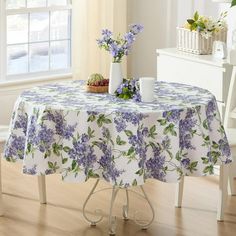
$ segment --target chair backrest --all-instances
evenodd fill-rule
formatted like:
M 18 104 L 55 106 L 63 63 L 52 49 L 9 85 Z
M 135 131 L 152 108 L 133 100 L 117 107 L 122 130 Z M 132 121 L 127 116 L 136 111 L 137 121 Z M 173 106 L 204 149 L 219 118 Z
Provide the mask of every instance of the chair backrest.
M 224 124 L 225 128 L 236 128 L 236 65 L 234 65 L 233 68 L 232 75 L 229 88 L 227 101 L 226 105 L 225 116 Z

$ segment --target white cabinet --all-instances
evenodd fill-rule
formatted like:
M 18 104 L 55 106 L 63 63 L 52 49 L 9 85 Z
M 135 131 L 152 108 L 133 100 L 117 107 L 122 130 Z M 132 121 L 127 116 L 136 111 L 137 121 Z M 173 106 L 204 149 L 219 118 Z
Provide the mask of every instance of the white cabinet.
M 172 82 L 181 83 L 192 85 L 204 88 L 208 90 L 214 94 L 218 102 L 219 109 L 222 115 L 224 113 L 224 108 L 227 97 L 228 91 L 232 70 L 232 66 L 228 64 L 226 60 L 216 59 L 211 55 L 197 55 L 185 53 L 178 50 L 174 48 L 170 48 L 166 49 L 157 49 L 157 79 L 160 81 Z

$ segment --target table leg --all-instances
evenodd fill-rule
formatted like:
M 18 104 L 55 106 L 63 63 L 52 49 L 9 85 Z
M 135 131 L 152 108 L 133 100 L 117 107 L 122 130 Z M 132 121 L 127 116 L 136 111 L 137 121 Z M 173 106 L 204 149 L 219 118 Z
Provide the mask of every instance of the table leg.
M 146 230 L 153 222 L 155 218 L 155 212 L 150 200 L 149 199 L 145 191 L 144 190 L 143 186 L 140 186 L 141 190 L 143 194 L 143 198 L 147 201 L 150 207 L 152 212 L 152 216 L 151 220 L 147 223 L 142 223 L 138 222 L 138 221 L 136 217 L 136 216 L 138 212 L 135 213 L 135 223 L 140 226 L 141 226 L 143 230 Z
M 94 185 L 87 198 L 83 206 L 83 215 L 86 220 L 92 225 L 90 226 L 96 226 L 96 224 L 100 222 L 103 218 L 102 211 L 98 209 L 96 210 L 95 211 L 96 215 L 100 215 L 98 219 L 94 220 L 91 220 L 86 214 L 86 213 L 85 209 L 87 204 L 91 197 L 95 192 L 97 186 L 100 180 L 98 179 L 97 179 Z
M 182 204 L 183 193 L 184 185 L 184 177 L 181 177 L 180 181 L 177 183 L 175 197 L 175 207 L 180 208 L 181 208 Z
M 228 173 L 228 165 L 221 165 L 220 168 L 219 185 L 219 197 L 218 201 L 217 216 L 217 220 L 220 221 L 224 221 L 224 214 L 225 204 L 227 197 L 227 191 Z
M 124 220 L 128 220 L 129 205 L 129 195 L 127 187 L 125 190 L 126 192 L 126 205 L 123 205 L 123 216 Z
M 46 185 L 45 176 L 43 175 L 39 176 L 38 177 L 38 182 L 39 196 L 39 200 L 41 204 L 46 204 L 47 200 L 46 199 Z
M 116 217 L 112 215 L 114 203 L 118 192 L 119 190 L 119 188 L 115 186 L 113 186 L 112 193 L 111 201 L 110 206 L 109 221 L 109 235 L 115 235 L 116 233 Z
M 0 155 L 0 216 L 3 216 L 4 212 L 3 204 L 2 193 L 2 175 L 1 166 L 1 162 L 2 158 L 1 157 L 1 153 Z

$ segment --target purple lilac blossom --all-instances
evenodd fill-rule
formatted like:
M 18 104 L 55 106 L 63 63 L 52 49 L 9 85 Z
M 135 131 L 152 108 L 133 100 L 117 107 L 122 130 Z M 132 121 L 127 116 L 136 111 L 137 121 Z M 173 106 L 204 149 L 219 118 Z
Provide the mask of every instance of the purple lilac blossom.
M 212 131 L 211 124 L 211 123 L 214 119 L 214 116 L 217 109 L 217 107 L 215 99 L 212 100 L 208 103 L 206 113 L 208 124 L 209 130 Z
M 131 26 L 131 32 L 135 35 L 136 35 L 141 32 L 143 31 L 144 27 L 142 25 L 138 24 L 133 24 L 129 25 Z
M 116 179 L 124 172 L 115 168 L 114 158 L 112 155 L 112 151 L 111 147 L 108 147 L 107 144 L 103 143 L 101 143 L 100 142 L 99 147 L 103 153 L 103 154 L 98 162 L 101 166 L 103 170 L 103 175 L 104 179 L 108 181 L 111 180 L 115 182 L 116 182 Z
M 26 135 L 27 128 L 27 124 L 28 120 L 27 114 L 23 114 L 25 115 L 20 115 L 18 116 L 18 120 L 15 122 L 14 129 L 22 129 L 24 134 Z
M 94 152 L 94 148 L 89 143 L 89 138 L 87 134 L 82 134 L 80 139 L 76 141 L 73 141 L 73 148 L 71 148 L 68 154 L 69 154 L 70 158 L 74 159 L 77 163 L 79 167 L 80 166 L 82 165 L 85 169 L 85 174 L 88 175 L 89 169 L 93 168 L 93 165 L 96 161 L 96 156 Z
M 219 145 L 219 150 L 221 151 L 222 155 L 226 157 L 230 157 L 231 156 L 231 152 L 229 144 L 226 138 L 226 136 L 224 139 L 220 139 L 218 143 Z
M 44 117 L 45 120 L 53 121 L 55 124 L 56 134 L 68 140 L 73 137 L 73 133 L 74 133 L 76 126 L 77 128 L 77 123 L 73 125 L 67 125 L 64 118 L 63 119 L 63 115 L 58 112 L 55 112 L 55 114 L 49 111 L 47 111 L 45 116 Z
M 163 113 L 163 117 L 166 118 L 167 121 L 170 122 L 178 123 L 180 119 L 181 112 L 178 108 L 178 110 L 166 111 Z
M 35 175 L 37 174 L 36 170 L 37 166 L 35 164 L 32 168 L 28 168 L 25 166 L 23 166 L 23 172 L 24 174 Z
M 181 160 L 181 164 L 184 168 L 188 168 L 190 164 L 190 159 L 188 158 L 183 159 Z
M 163 172 L 165 161 L 165 157 L 157 155 L 158 156 L 153 156 L 155 157 L 150 159 L 146 162 L 146 166 L 148 173 L 149 176 L 147 177 L 151 177 L 162 181 L 165 181 L 165 175 L 166 175 L 164 171 Z
M 187 112 L 185 119 L 180 120 L 179 124 L 180 140 L 180 144 L 179 144 L 181 149 L 195 149 L 195 147 L 191 144 L 192 136 L 191 132 L 192 130 L 195 126 L 197 122 L 197 121 L 194 117 L 195 111 L 192 109 L 188 109 Z
M 36 123 L 37 121 L 35 116 L 32 116 L 29 128 L 28 137 L 28 142 L 33 145 L 35 146 L 43 153 L 50 149 L 52 144 L 54 141 L 54 133 L 53 129 L 47 128 L 47 126 L 43 124 L 38 125 L 36 129 Z
M 8 160 L 15 159 L 22 159 L 24 158 L 25 142 L 25 137 L 17 137 L 16 135 L 12 135 L 9 140 L 8 143 L 8 145 L 6 145 L 5 154 L 6 159 L 10 159 Z

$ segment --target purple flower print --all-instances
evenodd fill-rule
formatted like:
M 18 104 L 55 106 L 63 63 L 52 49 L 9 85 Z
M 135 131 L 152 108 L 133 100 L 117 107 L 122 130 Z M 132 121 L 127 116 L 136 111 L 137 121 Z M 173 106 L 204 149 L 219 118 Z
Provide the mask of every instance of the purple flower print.
M 219 145 L 219 150 L 221 151 L 222 155 L 226 157 L 230 157 L 231 156 L 231 152 L 229 144 L 226 138 L 226 136 L 224 139 L 220 139 L 218 143 Z
M 195 112 L 193 109 L 188 109 L 187 112 L 185 119 L 180 120 L 179 125 L 180 138 L 180 142 L 179 144 L 181 149 L 195 149 L 195 147 L 191 144 L 192 136 L 191 132 L 193 128 L 194 128 L 197 122 L 198 121 L 194 118 Z
M 41 153 L 42 152 L 43 153 L 50 149 L 54 140 L 54 133 L 53 129 L 47 128 L 47 126 L 43 124 L 38 125 L 36 129 L 36 118 L 37 117 L 33 116 L 31 118 L 29 130 L 28 135 L 28 142 L 39 149 Z
M 163 181 L 165 181 L 165 175 L 166 175 L 164 171 L 163 172 L 165 161 L 165 157 L 161 156 L 158 155 L 153 158 L 149 159 L 146 163 L 146 167 L 148 172 L 148 177 L 157 179 Z
M 116 182 L 116 179 L 124 172 L 117 169 L 116 169 L 114 161 L 114 158 L 112 154 L 112 150 L 110 146 L 109 148 L 105 143 L 101 143 L 100 146 L 100 147 L 103 152 L 103 154 L 98 162 L 101 166 L 103 170 L 103 175 L 104 179 L 108 181 L 111 180 L 115 182 Z
M 146 137 L 147 137 L 147 136 L 149 132 L 147 127 L 144 127 L 142 130 L 142 135 Z
M 77 123 L 73 125 L 67 125 L 64 118 L 62 114 L 58 112 L 53 113 L 50 111 L 46 111 L 43 119 L 55 122 L 55 124 L 56 134 L 68 140 L 73 137 L 73 133 L 74 133 L 76 126 L 77 128 Z
M 7 146 L 6 144 L 5 155 L 6 159 L 10 161 L 10 160 L 17 159 L 22 159 L 24 158 L 25 142 L 26 141 L 24 136 L 17 137 L 16 135 L 12 135 L 9 140 Z
M 73 141 L 73 148 L 70 149 L 69 154 L 70 158 L 75 159 L 78 165 L 79 166 L 83 166 L 85 170 L 85 174 L 88 175 L 89 169 L 91 169 L 96 161 L 96 156 L 94 152 L 94 148 L 89 143 L 89 138 L 87 134 L 82 134 L 80 139 L 76 141 Z
M 25 115 L 20 115 L 16 118 L 18 118 L 15 123 L 14 128 L 15 129 L 22 129 L 24 134 L 26 135 L 27 127 L 27 118 L 28 120 L 27 114 L 23 114 Z
M 166 118 L 167 121 L 170 122 L 178 123 L 180 119 L 181 110 L 177 109 L 179 110 L 166 111 L 163 113 L 163 117 Z
M 36 170 L 37 166 L 35 164 L 32 168 L 28 168 L 25 166 L 23 166 L 23 172 L 24 174 L 35 175 L 37 174 Z
M 127 123 L 130 123 L 134 125 L 138 125 L 143 119 L 147 117 L 147 116 L 140 113 L 135 113 L 129 112 L 123 111 L 125 112 L 116 113 L 116 117 L 114 119 L 114 123 L 116 124 L 116 128 L 117 132 L 121 132 L 125 130 L 127 126 Z
M 181 160 L 181 164 L 184 168 L 188 168 L 190 164 L 190 159 L 188 158 L 183 159 Z
M 217 107 L 215 99 L 212 99 L 208 104 L 207 106 L 206 113 L 208 124 L 209 130 L 212 131 L 211 124 L 214 119 L 215 114 L 217 110 Z

